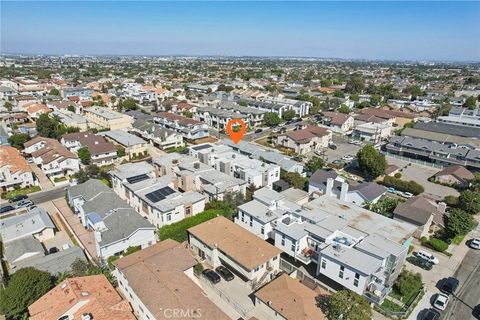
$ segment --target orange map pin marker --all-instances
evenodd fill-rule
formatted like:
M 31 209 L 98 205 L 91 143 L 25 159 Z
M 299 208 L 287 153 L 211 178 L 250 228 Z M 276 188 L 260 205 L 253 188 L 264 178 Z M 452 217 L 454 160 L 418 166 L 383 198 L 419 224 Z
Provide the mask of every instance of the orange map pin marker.
M 232 119 L 227 123 L 226 130 L 226 131 L 229 135 L 232 141 L 236 144 L 238 144 L 244 135 L 246 131 L 246 126 L 244 121 L 240 119 Z M 236 127 L 235 125 L 235 131 L 234 128 L 234 124 L 238 124 Z M 238 125 L 241 127 L 238 129 Z

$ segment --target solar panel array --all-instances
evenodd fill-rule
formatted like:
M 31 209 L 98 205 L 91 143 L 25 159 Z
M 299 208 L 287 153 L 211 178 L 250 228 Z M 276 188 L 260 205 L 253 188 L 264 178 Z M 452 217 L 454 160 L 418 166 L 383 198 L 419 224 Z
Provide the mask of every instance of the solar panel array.
M 203 144 L 205 145 L 194 146 L 191 148 L 197 151 L 200 150 L 208 148 L 210 148 L 213 146 L 209 144 Z
M 145 174 L 140 175 L 131 177 L 130 177 L 126 179 L 128 183 L 133 184 L 137 183 L 144 180 L 149 179 L 149 176 Z
M 162 188 L 152 192 L 145 195 L 146 198 L 155 203 L 164 199 L 169 195 L 175 193 L 175 192 L 172 188 L 168 187 L 164 187 Z

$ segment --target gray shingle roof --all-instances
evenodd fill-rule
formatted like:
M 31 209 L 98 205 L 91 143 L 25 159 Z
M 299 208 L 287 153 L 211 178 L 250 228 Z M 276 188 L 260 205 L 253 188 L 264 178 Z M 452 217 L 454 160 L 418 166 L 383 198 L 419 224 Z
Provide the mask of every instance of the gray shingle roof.
M 2 237 L 4 243 L 43 231 L 44 229 L 49 228 L 54 229 L 55 227 L 47 212 L 41 208 L 34 208 L 26 214 L 5 219 L 0 221 L 0 233 Z

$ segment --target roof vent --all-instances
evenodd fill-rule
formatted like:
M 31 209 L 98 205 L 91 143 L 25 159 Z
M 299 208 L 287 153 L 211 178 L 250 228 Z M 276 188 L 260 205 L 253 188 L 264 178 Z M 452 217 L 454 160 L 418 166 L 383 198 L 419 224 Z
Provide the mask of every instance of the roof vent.
M 82 291 L 81 293 L 81 297 L 82 296 L 84 297 L 89 296 L 89 292 L 85 291 Z M 82 318 L 83 320 L 83 317 Z
M 81 320 L 91 320 L 93 319 L 91 314 L 89 313 L 83 313 L 81 317 Z

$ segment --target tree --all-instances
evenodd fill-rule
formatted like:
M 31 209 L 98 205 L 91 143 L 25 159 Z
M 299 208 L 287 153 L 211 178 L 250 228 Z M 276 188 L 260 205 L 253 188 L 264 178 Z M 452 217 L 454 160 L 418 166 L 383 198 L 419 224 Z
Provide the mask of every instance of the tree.
M 280 118 L 277 113 L 273 112 L 268 112 L 264 114 L 264 121 L 265 125 L 270 126 L 268 127 L 276 126 L 281 123 L 282 120 Z
M 54 88 L 52 88 L 49 93 L 49 95 L 58 96 L 60 96 L 60 93 L 58 89 Z
M 331 296 L 329 300 L 328 313 L 328 319 L 363 320 L 368 320 L 372 318 L 372 310 L 367 300 L 363 297 L 350 290 L 340 290 L 335 293 Z
M 465 102 L 464 106 L 472 110 L 476 108 L 476 98 L 473 96 L 471 96 L 467 98 Z
M 135 80 L 136 83 L 140 84 L 144 84 L 145 82 L 143 78 L 141 77 L 137 77 Z
M 83 148 L 78 149 L 78 156 L 81 161 L 82 164 L 86 165 L 90 164 L 91 160 L 91 156 L 90 151 L 85 147 L 81 147 Z
M 358 151 L 357 156 L 358 162 L 363 171 L 374 179 L 375 178 L 381 175 L 383 175 L 387 166 L 387 163 L 384 155 L 380 153 L 370 144 L 368 144 Z
M 306 186 L 308 180 L 307 178 L 302 176 L 297 172 L 288 172 L 281 170 L 281 178 L 286 181 L 289 185 L 295 188 L 303 190 L 307 187 Z
M 357 76 L 350 78 L 347 82 L 345 88 L 345 92 L 349 93 L 353 93 L 356 94 L 360 93 L 364 90 L 365 86 L 365 81 L 363 78 Z
M 338 108 L 338 112 L 346 114 L 348 114 L 352 111 L 351 110 L 347 105 L 343 104 Z
M 418 292 L 423 286 L 421 274 L 412 272 L 405 269 L 403 269 L 394 284 L 394 289 L 404 297 L 409 298 Z
M 128 99 L 123 100 L 121 104 L 122 108 L 127 110 L 131 109 L 135 110 L 137 107 L 136 101 L 131 98 L 126 98 Z
M 13 107 L 12 103 L 10 101 L 6 101 L 4 104 L 4 106 L 9 112 L 12 111 Z
M 325 164 L 325 162 L 322 158 L 315 156 L 314 156 L 307 162 L 306 167 L 309 172 L 314 173 L 318 170 L 323 168 Z
M 393 212 L 400 201 L 400 199 L 396 199 L 388 197 L 387 197 L 380 200 L 376 203 L 375 204 L 371 204 L 369 208 L 368 209 L 379 214 L 389 217 L 392 217 L 393 213 Z
M 334 97 L 341 98 L 345 98 L 345 96 L 344 92 L 340 91 L 335 91 L 333 94 Z
M 459 208 L 460 208 L 471 214 L 475 214 L 479 212 L 480 212 L 480 191 L 476 191 L 468 190 L 468 189 L 461 192 L 459 198 Z
M 247 106 L 247 102 L 244 100 L 239 100 L 238 103 L 240 106 L 246 107 Z
M 321 87 L 330 87 L 332 85 L 332 81 L 329 79 L 323 79 L 320 81 Z
M 51 118 L 48 114 L 41 114 L 37 120 L 36 123 L 36 129 L 39 135 L 43 137 L 52 138 L 56 138 L 56 131 L 58 127 L 59 123 L 60 122 L 57 122 L 55 118 Z
M 292 120 L 295 116 L 296 114 L 294 110 L 290 109 L 291 110 L 288 110 L 284 112 L 283 112 L 282 116 L 283 120 L 287 121 Z
M 10 319 L 19 319 L 23 317 L 27 311 L 27 307 L 49 291 L 52 287 L 51 276 L 48 272 L 40 271 L 32 267 L 27 267 L 19 270 L 11 276 L 5 288 L 0 293 L 0 312 Z
M 76 109 L 75 111 L 75 106 L 71 105 L 70 104 L 67 108 L 68 111 L 75 113 Z
M 15 134 L 9 137 L 8 140 L 8 141 L 11 146 L 21 150 L 22 149 L 24 148 L 24 143 L 25 143 L 30 140 L 30 136 L 28 134 L 24 133 L 19 133 L 21 134 Z
M 472 215 L 460 209 L 452 209 L 449 215 L 446 220 L 446 232 L 449 237 L 453 238 L 458 235 L 465 235 L 475 227 L 475 220 Z
M 425 92 L 422 90 L 421 90 L 420 86 L 416 85 L 412 85 L 406 87 L 403 92 L 412 95 L 412 99 L 414 100 L 415 98 L 424 94 Z
M 124 157 L 126 154 L 125 148 L 124 147 L 120 145 L 116 145 L 117 152 L 117 156 L 120 157 Z

